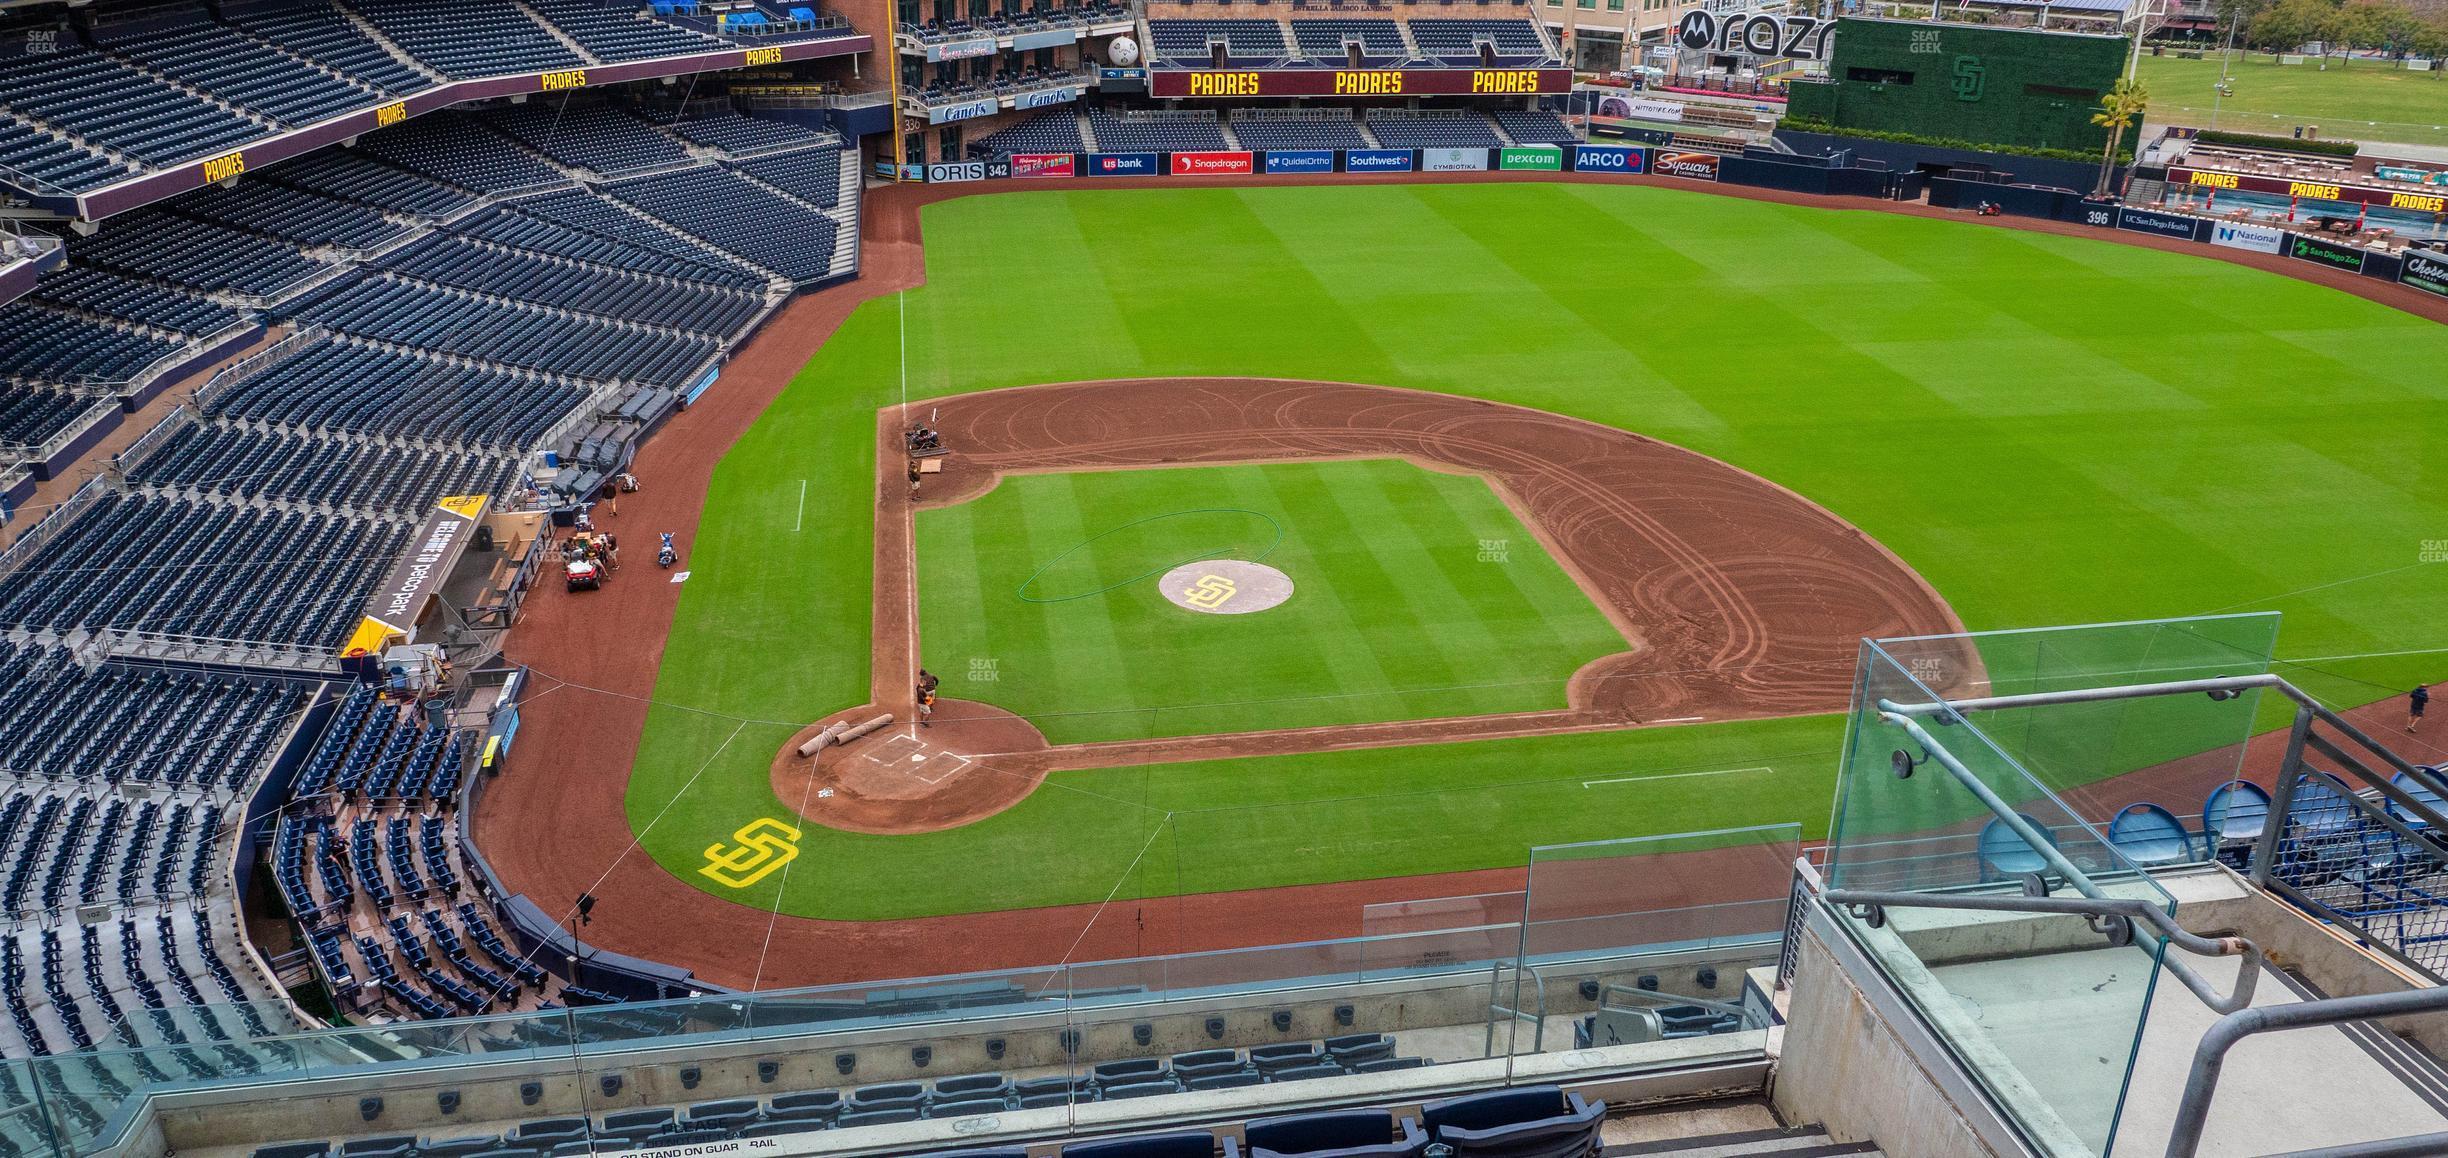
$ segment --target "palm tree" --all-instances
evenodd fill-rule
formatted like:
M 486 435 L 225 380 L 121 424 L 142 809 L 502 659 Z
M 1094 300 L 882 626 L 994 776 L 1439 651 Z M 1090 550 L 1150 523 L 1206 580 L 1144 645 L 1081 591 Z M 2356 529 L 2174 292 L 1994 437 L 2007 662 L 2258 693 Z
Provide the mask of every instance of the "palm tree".
M 2104 154 L 2094 197 L 2105 197 L 2109 195 L 2114 164 L 2124 132 L 2135 123 L 2147 106 L 2148 94 L 2142 85 L 2131 79 L 2120 79 L 2100 100 L 2100 110 L 2091 116 L 2091 123 L 2110 128 L 2110 136 Z

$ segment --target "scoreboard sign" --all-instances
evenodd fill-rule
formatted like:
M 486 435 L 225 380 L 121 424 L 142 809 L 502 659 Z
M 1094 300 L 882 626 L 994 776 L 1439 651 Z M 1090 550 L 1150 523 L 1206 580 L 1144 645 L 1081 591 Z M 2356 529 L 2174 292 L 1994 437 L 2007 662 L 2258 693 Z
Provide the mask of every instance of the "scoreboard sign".
M 1563 94 L 1571 90 L 1572 74 L 1568 68 L 1539 69 L 1215 70 L 1159 71 L 1150 75 L 1151 95 L 1162 98 L 1220 98 L 1317 96 L 1506 95 Z
M 2175 166 L 2168 169 L 2168 182 L 2208 191 L 2228 190 L 2325 201 L 2363 204 L 2418 213 L 2448 214 L 2448 195 L 2419 189 L 2408 190 L 2302 180 Z

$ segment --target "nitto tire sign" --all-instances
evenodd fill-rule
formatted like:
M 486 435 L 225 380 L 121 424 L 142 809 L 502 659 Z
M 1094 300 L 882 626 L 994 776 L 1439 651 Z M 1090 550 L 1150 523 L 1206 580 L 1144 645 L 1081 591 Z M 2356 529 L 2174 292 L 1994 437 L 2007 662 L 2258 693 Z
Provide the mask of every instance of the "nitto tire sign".
M 2448 253 L 2431 254 L 2410 250 L 2406 252 L 2400 278 L 2402 284 L 2439 296 L 2448 297 Z
M 1576 172 L 1638 174 L 1645 171 L 1644 156 L 1640 149 L 1620 146 L 1582 144 L 1575 147 L 1573 167 Z
M 2214 224 L 2209 241 L 2217 246 L 2264 253 L 2279 253 L 2283 247 L 2286 235 L 2282 230 L 2269 227 L 2231 222 L 2219 222 Z
M 1782 57 L 1815 61 L 1827 59 L 1835 23 L 1807 16 L 1759 13 L 1730 13 L 1722 16 L 1701 10 L 1688 11 L 1677 24 L 1675 38 L 1681 46 L 1692 51 L 1755 57 Z

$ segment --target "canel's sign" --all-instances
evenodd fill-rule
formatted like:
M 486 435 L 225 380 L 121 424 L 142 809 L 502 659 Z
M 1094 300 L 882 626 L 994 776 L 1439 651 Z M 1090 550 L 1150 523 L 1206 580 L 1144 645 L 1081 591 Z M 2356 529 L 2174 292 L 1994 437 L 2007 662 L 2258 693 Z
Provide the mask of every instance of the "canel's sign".
M 1722 15 L 1695 9 L 1683 15 L 1676 28 L 1676 41 L 1687 50 L 1757 57 L 1781 57 L 1814 61 L 1828 59 L 1835 22 L 1808 16 L 1779 13 L 1730 13 Z

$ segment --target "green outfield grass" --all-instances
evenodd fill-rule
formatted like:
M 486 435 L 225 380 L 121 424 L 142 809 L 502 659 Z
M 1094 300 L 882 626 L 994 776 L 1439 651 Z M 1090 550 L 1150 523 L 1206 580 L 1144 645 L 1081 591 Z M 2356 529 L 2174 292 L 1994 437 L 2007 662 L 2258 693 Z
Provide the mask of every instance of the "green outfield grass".
M 2153 123 L 2209 126 L 2215 109 L 2217 128 L 2289 137 L 2297 126 L 2317 126 L 2323 138 L 2448 146 L 2448 74 L 2408 71 L 2383 61 L 2329 59 L 2325 71 L 2316 59 L 2299 65 L 2282 65 L 2266 53 L 2233 54 L 2225 71 L 2236 95 L 2214 101 L 2222 69 L 2216 51 L 2199 60 L 2144 55 L 2137 74 L 2151 96 L 2148 118 Z
M 1629 645 L 1480 478 L 1436 473 L 1396 459 L 1019 475 L 970 503 L 922 512 L 917 520 L 921 634 L 930 662 L 952 678 L 952 693 L 1026 715 L 1056 744 L 1565 708 L 1565 681 L 1585 663 Z M 1257 561 L 1287 573 L 1296 591 L 1283 606 L 1247 615 L 1209 615 L 1180 608 L 1160 594 L 1155 580 L 1174 565 L 1215 557 Z
M 1012 193 L 957 199 L 926 211 L 927 287 L 862 307 L 716 471 L 628 800 L 644 849 L 694 886 L 706 847 L 757 815 L 790 815 L 768 786 L 767 761 L 798 723 L 867 699 L 874 410 L 897 399 L 905 335 L 912 397 L 1056 380 L 1163 375 L 1309 376 L 1485 396 L 1600 422 L 1685 445 L 1796 489 L 1872 535 L 1922 572 L 1974 629 L 2271 609 L 2285 612 L 2280 670 L 2340 706 L 2390 697 L 2448 667 L 2447 566 L 2420 562 L 2448 537 L 2448 329 L 2335 291 L 2196 256 L 1962 223 L 1762 203 L 1671 189 L 1558 183 Z M 1824 832 L 1839 722 L 1821 719 L 1056 775 L 1024 806 L 972 828 L 924 837 L 866 838 L 810 829 L 780 908 L 805 915 L 870 918 L 1078 900 L 1118 886 L 1190 890 L 1520 863 L 1530 844 L 1790 819 Z M 1275 809 L 1264 831 L 1301 855 L 1155 878 L 1124 871 L 1151 829 L 1122 818 L 1213 812 L 1315 792 L 1345 803 Z M 1601 797 L 1577 787 L 1586 774 L 1751 767 L 1774 772 L 1687 780 L 1652 795 Z M 1419 809 L 1452 821 L 1429 840 L 1379 838 L 1381 827 L 1420 824 Z M 744 900 L 775 904 L 771 879 Z

